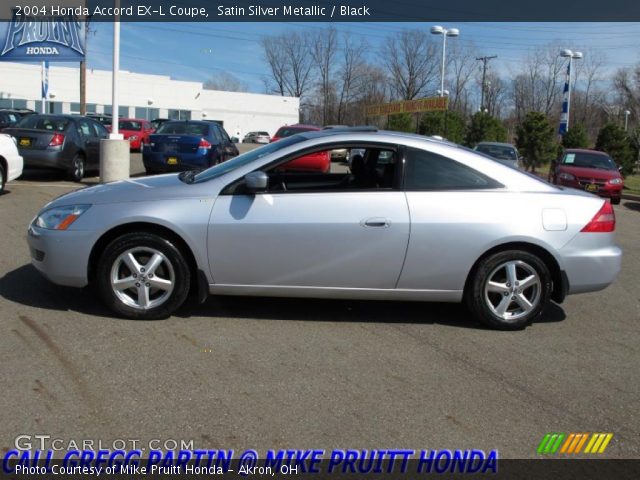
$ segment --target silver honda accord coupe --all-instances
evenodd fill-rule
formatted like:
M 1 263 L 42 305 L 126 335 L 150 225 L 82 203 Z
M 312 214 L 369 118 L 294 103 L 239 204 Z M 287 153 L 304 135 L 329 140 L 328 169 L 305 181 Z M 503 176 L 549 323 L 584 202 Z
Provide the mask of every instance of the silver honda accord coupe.
M 259 148 L 208 169 L 134 179 L 89 187 L 61 196 L 43 208 L 28 227 L 28 239 L 33 265 L 55 284 L 76 287 L 95 285 L 105 303 L 118 315 L 133 319 L 162 319 L 174 313 L 189 296 L 203 302 L 208 294 L 443 302 L 464 302 L 477 319 L 497 329 L 520 329 L 542 314 L 550 301 L 562 302 L 566 295 L 601 290 L 613 282 L 621 267 L 621 250 L 614 241 L 615 215 L 609 202 L 582 191 L 560 188 L 455 144 L 415 135 L 378 131 L 372 128 L 351 128 L 302 133 Z M 289 163 L 312 152 L 349 149 L 350 171 L 323 173 L 299 172 Z

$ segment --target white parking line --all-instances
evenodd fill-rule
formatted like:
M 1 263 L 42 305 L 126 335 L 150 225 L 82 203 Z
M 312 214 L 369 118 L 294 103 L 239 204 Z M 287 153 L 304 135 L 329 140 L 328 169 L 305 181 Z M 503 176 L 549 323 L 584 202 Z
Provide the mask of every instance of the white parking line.
M 49 187 L 68 188 L 72 188 L 78 185 L 75 184 L 58 184 L 54 183 L 48 184 L 23 183 L 14 181 L 8 184 L 9 187 L 14 186 L 23 186 L 43 188 Z

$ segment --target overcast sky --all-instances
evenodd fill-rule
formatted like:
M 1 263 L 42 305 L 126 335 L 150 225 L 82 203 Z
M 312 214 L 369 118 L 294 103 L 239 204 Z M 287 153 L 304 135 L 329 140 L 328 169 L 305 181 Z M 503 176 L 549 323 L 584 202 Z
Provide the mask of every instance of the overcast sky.
M 249 85 L 251 91 L 264 92 L 264 84 L 262 79 L 267 72 L 259 41 L 262 36 L 296 30 L 311 29 L 315 31 L 333 26 L 337 29 L 365 39 L 370 46 L 371 56 L 375 60 L 381 43 L 388 37 L 406 29 L 420 28 L 427 31 L 432 24 L 418 23 L 168 23 L 140 23 L 126 22 L 121 24 L 121 69 L 135 72 L 168 75 L 175 79 L 204 81 L 222 70 L 226 70 Z M 528 51 L 538 46 L 552 43 L 558 47 L 592 52 L 603 57 L 605 69 L 612 71 L 624 66 L 630 66 L 640 61 L 640 23 L 454 23 L 444 25 L 460 28 L 460 37 L 448 39 L 463 46 L 475 45 L 478 55 L 498 55 L 497 59 L 491 62 L 491 67 L 506 77 L 516 70 Z M 96 22 L 92 27 L 93 32 L 88 41 L 88 68 L 111 70 L 113 24 Z

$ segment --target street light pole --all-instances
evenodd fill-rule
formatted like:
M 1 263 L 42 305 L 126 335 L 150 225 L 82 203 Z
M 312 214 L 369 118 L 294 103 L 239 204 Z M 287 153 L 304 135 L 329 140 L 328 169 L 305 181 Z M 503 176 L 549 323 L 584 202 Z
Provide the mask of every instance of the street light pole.
M 629 116 L 631 112 L 629 110 L 625 110 L 624 112 L 625 118 L 624 128 L 625 132 L 628 130 L 628 116 Z
M 442 53 L 441 76 L 441 82 L 440 91 L 444 93 L 445 64 L 446 56 L 446 39 L 448 36 L 453 37 L 459 36 L 459 29 L 455 28 L 450 28 L 448 29 L 438 25 L 431 27 L 430 32 L 435 35 L 442 35 L 443 37 Z

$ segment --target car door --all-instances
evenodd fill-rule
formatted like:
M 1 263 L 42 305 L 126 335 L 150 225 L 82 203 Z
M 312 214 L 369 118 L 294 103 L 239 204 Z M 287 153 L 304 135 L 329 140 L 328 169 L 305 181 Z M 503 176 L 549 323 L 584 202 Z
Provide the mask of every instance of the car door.
M 215 202 L 210 219 L 208 242 L 210 267 L 215 284 L 222 286 L 232 285 L 268 289 L 289 287 L 369 289 L 394 289 L 401 271 L 409 239 L 409 213 L 405 194 L 397 188 L 356 188 L 346 185 L 340 188 L 322 190 L 306 189 L 245 194 L 241 193 L 220 195 Z M 317 178 L 327 175 L 318 173 Z
M 99 140 L 96 131 L 92 124 L 91 120 L 83 118 L 76 119 L 77 131 L 83 148 L 86 154 L 87 165 L 91 168 L 96 168 L 99 164 L 99 147 L 100 149 Z
M 222 151 L 222 160 L 225 161 L 230 159 L 238 155 L 237 147 L 233 143 L 224 128 L 219 125 L 216 125 L 221 142 Z

